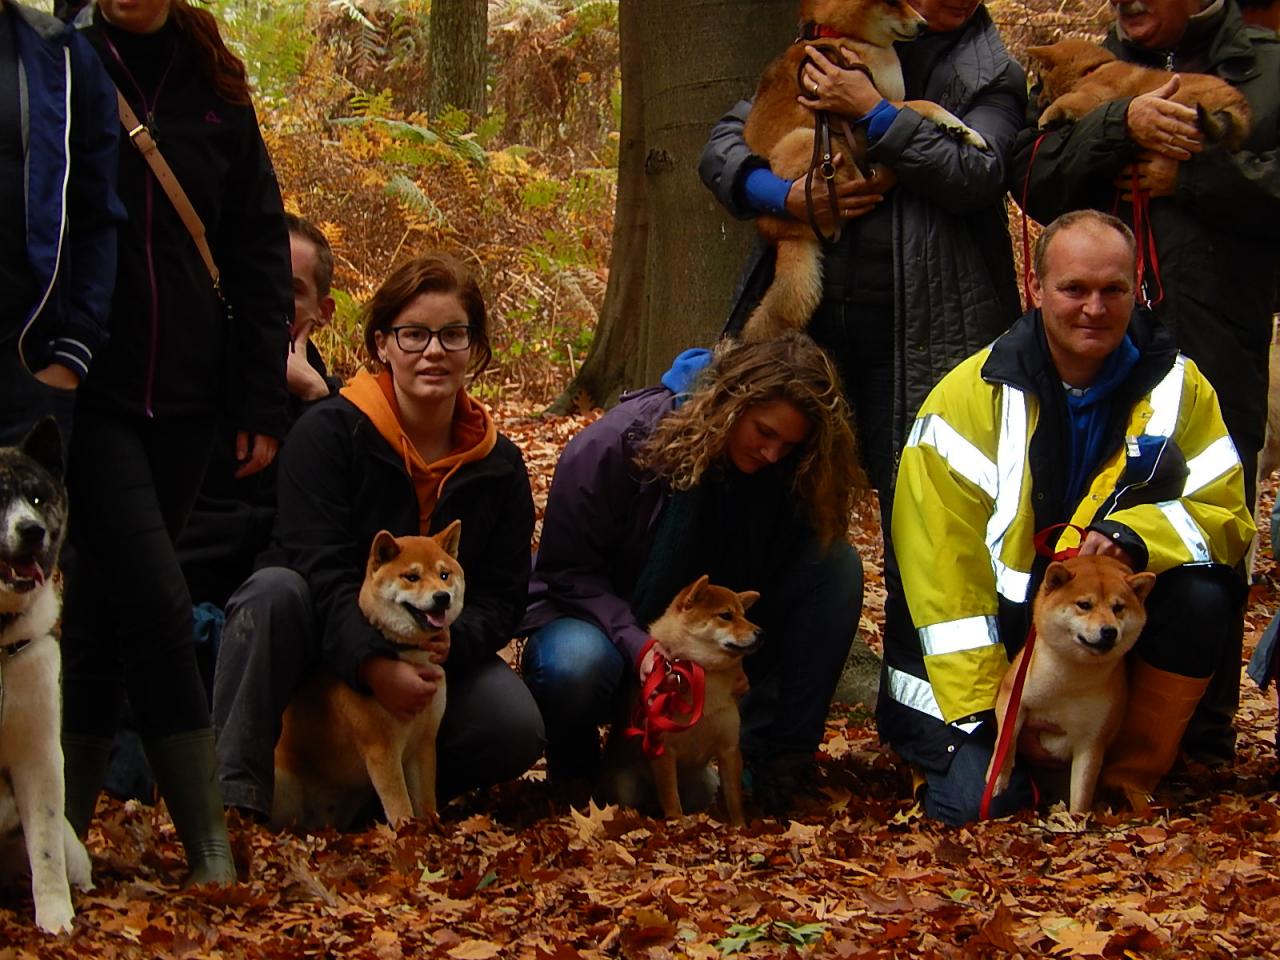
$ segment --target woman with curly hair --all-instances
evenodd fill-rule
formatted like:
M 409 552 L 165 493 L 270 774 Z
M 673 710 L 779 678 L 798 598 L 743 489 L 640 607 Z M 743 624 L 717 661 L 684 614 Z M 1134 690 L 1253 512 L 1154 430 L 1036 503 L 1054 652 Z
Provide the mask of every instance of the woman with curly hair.
M 805 771 L 821 738 L 827 710 L 859 621 L 862 595 L 861 560 L 844 540 L 854 499 L 863 477 L 838 377 L 825 354 L 801 333 L 762 343 L 722 343 L 714 351 L 686 350 L 658 386 L 633 393 L 568 443 L 552 482 L 523 630 L 529 635 L 522 668 L 547 725 L 549 773 L 577 800 L 597 776 L 599 763 L 599 725 L 614 720 L 617 698 L 629 671 L 642 680 L 655 666 L 645 626 L 659 616 L 679 590 L 705 572 L 716 584 L 763 594 L 750 615 L 764 630 L 765 646 L 745 662 L 751 689 L 743 701 L 742 745 L 756 803 L 768 808 L 787 803 L 785 783 Z

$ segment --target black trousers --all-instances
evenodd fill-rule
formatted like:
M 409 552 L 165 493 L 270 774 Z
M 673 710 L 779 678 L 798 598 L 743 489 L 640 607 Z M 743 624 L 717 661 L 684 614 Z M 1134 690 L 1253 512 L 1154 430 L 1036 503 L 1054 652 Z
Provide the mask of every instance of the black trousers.
M 151 419 L 107 412 L 78 404 L 68 474 L 75 564 L 67 572 L 63 632 L 63 729 L 71 733 L 110 738 L 118 725 L 126 693 L 138 731 L 144 741 L 210 726 L 209 707 L 195 656 L 190 596 L 173 545 L 200 488 L 213 438 L 214 417 Z

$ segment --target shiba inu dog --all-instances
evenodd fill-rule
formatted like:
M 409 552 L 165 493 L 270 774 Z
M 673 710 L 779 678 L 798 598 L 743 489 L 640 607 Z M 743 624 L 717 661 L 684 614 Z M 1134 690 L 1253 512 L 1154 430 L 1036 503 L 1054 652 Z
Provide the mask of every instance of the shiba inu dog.
M 1115 558 L 1094 555 L 1049 564 L 1034 603 L 1033 618 L 1037 635 L 1011 737 L 1014 743 L 1028 716 L 1058 727 L 1062 734 L 1041 734 L 1042 747 L 1052 755 L 1071 764 L 1069 808 L 1074 814 L 1090 810 L 1105 753 L 1123 720 L 1127 695 L 1125 656 L 1133 648 L 1147 620 L 1143 604 L 1157 577 L 1149 572 L 1135 573 Z M 1015 657 L 999 689 L 996 707 L 997 724 L 1003 725 L 1018 666 L 1026 653 L 1025 646 Z M 1014 762 L 1014 750 L 1009 751 L 992 793 L 998 796 L 1008 785 Z M 987 773 L 989 779 L 996 761 L 994 755 Z
M 64 780 L 60 708 L 60 653 L 56 633 L 62 602 L 53 574 L 65 531 L 67 503 L 62 480 L 62 450 L 57 424 L 51 419 L 39 423 L 17 448 L 0 448 L 0 845 L 17 846 L 24 840 L 38 928 L 50 933 L 69 932 L 74 914 L 69 892 L 72 885 L 81 891 L 92 888 L 90 862 L 85 848 L 64 816 Z
M 1050 45 L 1028 48 L 1028 56 L 1038 70 L 1042 86 L 1041 105 L 1045 107 L 1039 122 L 1041 129 L 1078 120 L 1101 104 L 1123 97 L 1137 96 L 1159 88 L 1171 78 L 1173 73 L 1119 61 L 1109 50 L 1082 39 L 1069 38 Z M 1193 73 L 1180 73 L 1180 89 L 1171 97 L 1174 101 L 1197 109 L 1202 130 L 1209 142 L 1222 142 L 1229 150 L 1239 149 L 1248 135 L 1253 118 L 1245 97 L 1227 82 L 1215 76 Z
M 925 30 L 926 20 L 904 0 L 801 0 L 801 22 L 818 26 L 818 39 L 797 41 L 768 65 L 759 84 L 743 135 L 754 152 L 768 159 L 771 171 L 780 177 L 792 179 L 806 175 L 814 158 L 815 112 L 796 101 L 803 92 L 797 81 L 806 58 L 805 44 L 818 48 L 839 66 L 864 65 L 879 93 L 897 106 L 909 106 L 933 122 L 980 148 L 987 146 L 981 136 L 944 108 L 926 100 L 903 103 L 904 80 L 893 42 L 914 39 Z M 778 248 L 774 281 L 744 327 L 743 337 L 754 340 L 771 339 L 790 329 L 803 329 L 818 304 L 822 287 L 820 243 L 808 224 L 782 217 L 762 216 L 755 221 L 762 237 Z M 839 178 L 855 177 L 866 146 L 842 142 L 838 149 L 848 161 L 836 170 Z
M 654 788 L 664 816 L 672 818 L 683 816 L 682 790 L 704 794 L 703 801 L 710 801 L 713 790 L 708 763 L 716 758 L 727 819 L 733 826 L 743 826 L 742 785 L 743 762 L 739 744 L 740 719 L 734 689 L 741 677 L 743 657 L 758 647 L 759 630 L 744 614 L 759 597 L 756 591 L 737 592 L 711 584 L 705 574 L 680 592 L 661 617 L 651 624 L 648 632 L 672 660 L 689 661 L 703 668 L 705 680 L 702 716 L 689 728 L 662 735 L 662 753 L 645 761 L 635 739 L 613 736 L 605 762 L 619 802 L 636 807 L 651 799 Z M 632 701 L 638 701 L 641 692 L 637 689 Z
M 274 760 L 276 765 L 272 820 L 277 825 L 296 824 L 303 827 L 350 826 L 375 791 L 392 826 L 416 816 L 434 815 L 437 811 L 436 782 L 436 737 L 447 702 L 443 677 L 428 706 L 408 722 L 391 714 L 374 697 L 362 694 L 324 671 L 305 683 L 288 706 Z M 401 659 L 417 664 L 440 663 L 447 648 L 448 630 L 463 608 L 465 578 L 457 557 L 462 521 L 455 521 L 433 537 L 395 537 L 383 530 L 373 539 L 358 603 L 367 620 L 396 645 Z

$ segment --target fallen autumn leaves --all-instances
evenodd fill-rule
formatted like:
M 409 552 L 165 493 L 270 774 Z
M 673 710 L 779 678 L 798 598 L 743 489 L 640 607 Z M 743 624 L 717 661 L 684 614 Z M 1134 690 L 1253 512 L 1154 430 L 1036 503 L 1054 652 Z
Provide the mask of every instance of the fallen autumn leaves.
M 439 824 L 411 823 L 397 833 L 384 826 L 354 834 L 279 835 L 233 820 L 233 835 L 247 882 L 229 890 L 179 891 L 183 859 L 167 817 L 138 803 L 103 802 L 90 841 L 98 889 L 77 897 L 76 933 L 64 940 L 43 939 L 32 927 L 30 896 L 19 890 L 0 902 L 0 957 L 345 957 L 391 960 L 402 957 L 531 958 L 783 956 L 966 958 L 1032 956 L 1153 958 L 1280 955 L 1280 806 L 1273 786 L 1275 707 L 1244 682 L 1239 759 L 1226 771 L 1186 770 L 1146 818 L 1104 813 L 1082 819 L 1057 812 L 955 830 L 924 822 L 908 798 L 910 777 L 879 744 L 864 711 L 842 707 L 829 720 L 820 767 L 825 794 L 788 821 L 759 819 L 737 832 L 702 814 L 668 824 L 616 808 L 577 810 L 555 803 L 538 775 L 453 804 Z M 583 418 L 536 421 L 508 412 L 502 427 L 525 448 L 541 503 L 557 452 Z M 1251 647 L 1275 605 L 1276 591 L 1269 581 L 1250 598 L 1247 646 Z M 859 549 L 874 558 L 874 529 L 857 533 Z M 882 611 L 872 608 L 865 619 L 878 626 Z

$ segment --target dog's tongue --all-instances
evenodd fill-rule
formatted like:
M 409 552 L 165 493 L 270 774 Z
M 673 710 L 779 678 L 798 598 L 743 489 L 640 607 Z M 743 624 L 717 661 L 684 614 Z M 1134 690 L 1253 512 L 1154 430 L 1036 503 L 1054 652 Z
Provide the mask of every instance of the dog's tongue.
M 12 568 L 17 575 L 23 579 L 32 580 L 38 585 L 43 585 L 45 578 L 43 570 L 37 562 L 32 561 L 21 561 L 13 564 Z
M 437 629 L 443 629 L 446 625 L 446 620 L 444 612 L 438 612 L 432 611 L 426 613 L 426 618 L 431 625 Z

